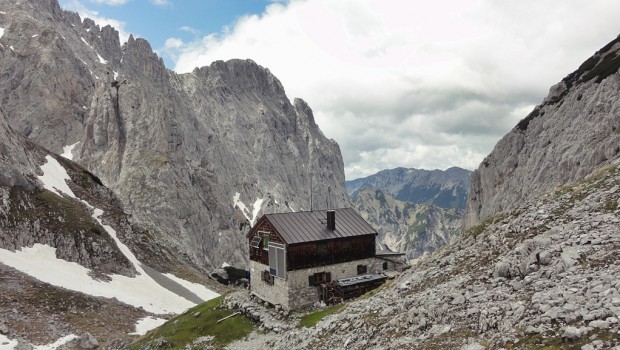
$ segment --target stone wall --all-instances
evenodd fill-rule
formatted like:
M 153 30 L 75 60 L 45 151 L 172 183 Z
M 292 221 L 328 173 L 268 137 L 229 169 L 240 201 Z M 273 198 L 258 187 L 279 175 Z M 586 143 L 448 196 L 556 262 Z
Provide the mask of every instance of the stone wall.
M 287 283 L 287 281 L 274 276 L 274 284 L 271 285 L 266 282 L 261 280 L 261 274 L 265 271 L 269 271 L 269 266 L 250 260 L 250 278 L 251 291 L 264 300 L 274 305 L 280 305 L 287 309 L 290 309 L 289 304 L 289 297 Z
M 377 273 L 384 271 L 383 264 L 387 262 L 387 270 L 396 270 L 402 268 L 403 263 L 396 263 L 397 259 L 368 258 L 344 263 L 291 271 L 287 271 L 287 279 L 285 280 L 275 277 L 273 286 L 261 280 L 261 275 L 264 271 L 269 270 L 268 266 L 255 261 L 250 261 L 251 286 L 251 290 L 262 299 L 274 305 L 279 305 L 289 310 L 307 307 L 319 301 L 319 297 L 318 286 L 309 286 L 309 277 L 316 273 L 327 272 L 331 273 L 331 280 L 346 278 L 358 276 L 357 269 L 358 265 L 366 265 L 366 274 Z
M 300 270 L 289 271 L 287 276 L 289 291 L 289 305 L 290 309 L 296 309 L 309 306 L 319 301 L 319 297 L 318 286 L 309 286 L 309 277 L 315 273 L 330 272 L 332 280 L 357 276 L 357 265 L 365 265 L 367 273 L 379 273 L 383 271 L 383 264 L 384 260 L 376 258 L 368 258 L 349 262 Z

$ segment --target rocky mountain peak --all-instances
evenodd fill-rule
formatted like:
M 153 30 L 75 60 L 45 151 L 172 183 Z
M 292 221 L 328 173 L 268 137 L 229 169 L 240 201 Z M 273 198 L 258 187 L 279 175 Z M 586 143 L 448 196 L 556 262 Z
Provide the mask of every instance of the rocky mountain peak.
M 620 157 L 620 73 L 620 39 L 616 38 L 583 63 L 579 68 L 550 89 L 549 95 L 528 116 L 518 123 L 512 131 L 502 138 L 473 174 L 465 221 L 468 228 L 497 213 L 512 209 L 526 198 L 538 193 L 543 193 L 563 184 L 585 177 L 597 169 L 617 161 Z
M 81 19 L 74 13 L 54 10 L 58 2 L 29 2 L 23 6 L 7 2 L 5 8 L 21 9 L 15 16 L 0 16 L 0 26 L 7 29 L 1 39 L 5 48 L 0 48 L 0 73 L 9 78 L 0 81 L 0 98 L 10 126 L 50 150 L 60 153 L 64 147 L 79 142 L 73 150 L 74 159 L 116 192 L 133 219 L 187 260 L 204 267 L 220 266 L 224 262 L 244 265 L 246 257 L 245 231 L 265 212 L 309 209 L 311 183 L 315 185 L 313 196 L 321 205 L 346 206 L 348 199 L 344 186 L 344 166 L 338 145 L 324 136 L 314 121 L 311 109 L 304 103 L 291 104 L 280 81 L 267 69 L 250 60 L 218 61 L 187 74 L 177 74 L 168 70 L 147 41 L 133 36 L 121 47 L 117 31 L 109 26 L 99 27 L 93 20 Z M 27 35 L 31 40 L 21 41 L 16 35 Z M 7 49 L 10 44 L 15 48 L 15 53 Z
M 232 59 L 227 61 L 216 60 L 208 66 L 199 68 L 194 71 L 199 78 L 214 81 L 219 81 L 221 85 L 237 91 L 252 90 L 269 90 L 271 94 L 284 96 L 284 89 L 278 79 L 266 68 L 260 66 L 250 59 Z

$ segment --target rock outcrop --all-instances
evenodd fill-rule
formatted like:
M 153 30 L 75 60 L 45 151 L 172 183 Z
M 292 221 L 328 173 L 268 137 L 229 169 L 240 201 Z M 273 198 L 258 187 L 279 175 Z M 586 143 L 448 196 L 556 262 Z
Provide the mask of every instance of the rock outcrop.
M 558 186 L 584 177 L 596 169 L 604 166 L 620 158 L 620 51 L 620 38 L 616 38 L 592 56 L 576 70 L 550 89 L 550 95 L 510 132 L 502 138 L 472 176 L 471 187 L 464 221 L 466 227 L 470 227 L 497 213 L 514 209 L 530 196 L 544 193 Z
M 338 145 L 324 136 L 315 123 L 311 109 L 300 98 L 290 102 L 281 84 L 268 70 L 249 60 L 219 61 L 181 76 L 168 70 L 146 40 L 132 37 L 121 46 L 117 32 L 109 26 L 101 28 L 89 19 L 81 20 L 77 14 L 61 10 L 56 0 L 1 0 L 0 27 L 5 29 L 0 44 L 0 98 L 7 120 L 13 129 L 50 150 L 60 153 L 64 146 L 80 142 L 73 151 L 75 161 L 84 166 L 117 194 L 124 207 L 132 216 L 132 223 L 140 226 L 186 261 L 204 268 L 219 267 L 224 262 L 244 267 L 247 256 L 245 234 L 251 225 L 262 213 L 308 209 L 310 204 L 310 188 L 313 183 L 315 203 L 329 203 L 333 207 L 344 207 L 349 200 L 344 187 L 344 166 Z

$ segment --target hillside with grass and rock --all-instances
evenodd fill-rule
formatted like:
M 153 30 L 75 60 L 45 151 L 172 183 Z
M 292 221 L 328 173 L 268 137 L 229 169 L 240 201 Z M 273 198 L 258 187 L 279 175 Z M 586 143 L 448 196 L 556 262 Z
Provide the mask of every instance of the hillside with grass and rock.
M 208 281 L 198 269 L 177 258 L 168 248 L 156 242 L 148 231 L 132 223 L 118 198 L 93 174 L 70 160 L 69 152 L 62 156 L 46 150 L 14 132 L 9 126 L 0 109 L 0 169 L 3 175 L 0 181 L 0 333 L 0 345 L 22 348 L 30 346 L 91 346 L 118 347 L 131 342 L 143 329 L 142 323 L 158 319 L 160 323 L 170 316 L 218 295 L 204 287 L 205 282 L 215 289 L 215 283 Z
M 312 328 L 297 329 L 273 341 L 273 349 L 363 348 L 368 349 L 509 349 L 560 348 L 609 349 L 620 345 L 620 250 L 620 163 L 616 162 L 584 179 L 531 199 L 513 210 L 492 217 L 466 231 L 463 236 L 413 267 L 371 297 L 347 303 L 343 310 L 325 318 Z

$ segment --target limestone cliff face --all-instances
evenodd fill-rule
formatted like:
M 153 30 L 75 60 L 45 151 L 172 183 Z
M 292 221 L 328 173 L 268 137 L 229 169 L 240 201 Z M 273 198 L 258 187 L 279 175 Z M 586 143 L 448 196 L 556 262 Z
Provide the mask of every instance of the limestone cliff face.
M 60 154 L 63 146 L 76 143 L 83 133 L 83 123 L 87 115 L 91 97 L 95 87 L 113 73 L 111 69 L 120 62 L 118 32 L 109 26 L 101 28 L 90 20 L 81 21 L 77 14 L 61 10 L 56 0 L 0 0 L 0 27 L 5 29 L 0 41 L 0 101 L 6 117 L 15 131 Z
M 74 159 L 99 177 L 103 183 L 115 191 L 135 221 L 186 260 L 205 267 L 220 265 L 224 262 L 243 265 L 246 259 L 245 234 L 252 223 L 265 212 L 309 209 L 311 181 L 315 203 L 329 203 L 333 207 L 342 207 L 349 201 L 344 186 L 344 166 L 338 145 L 324 136 L 315 123 L 310 107 L 299 98 L 290 103 L 280 82 L 266 69 L 249 60 L 218 61 L 182 76 L 169 71 L 145 40 L 131 37 L 121 47 L 116 30 L 108 26 L 101 28 L 89 19 L 83 21 L 75 14 L 61 10 L 55 0 L 44 1 L 26 0 L 16 1 L 0 0 L 0 27 L 6 28 L 0 40 L 0 72 L 6 79 L 0 80 L 0 98 L 9 123 L 13 129 L 51 150 L 60 153 L 63 146 L 80 142 L 73 151 Z
M 552 88 L 542 104 L 538 106 L 509 133 L 502 138 L 473 174 L 464 225 L 470 227 L 497 213 L 513 209 L 532 195 L 541 194 L 563 184 L 585 177 L 597 169 L 618 160 L 620 156 L 620 46 L 620 38 L 616 38 L 581 65 L 578 69 Z

